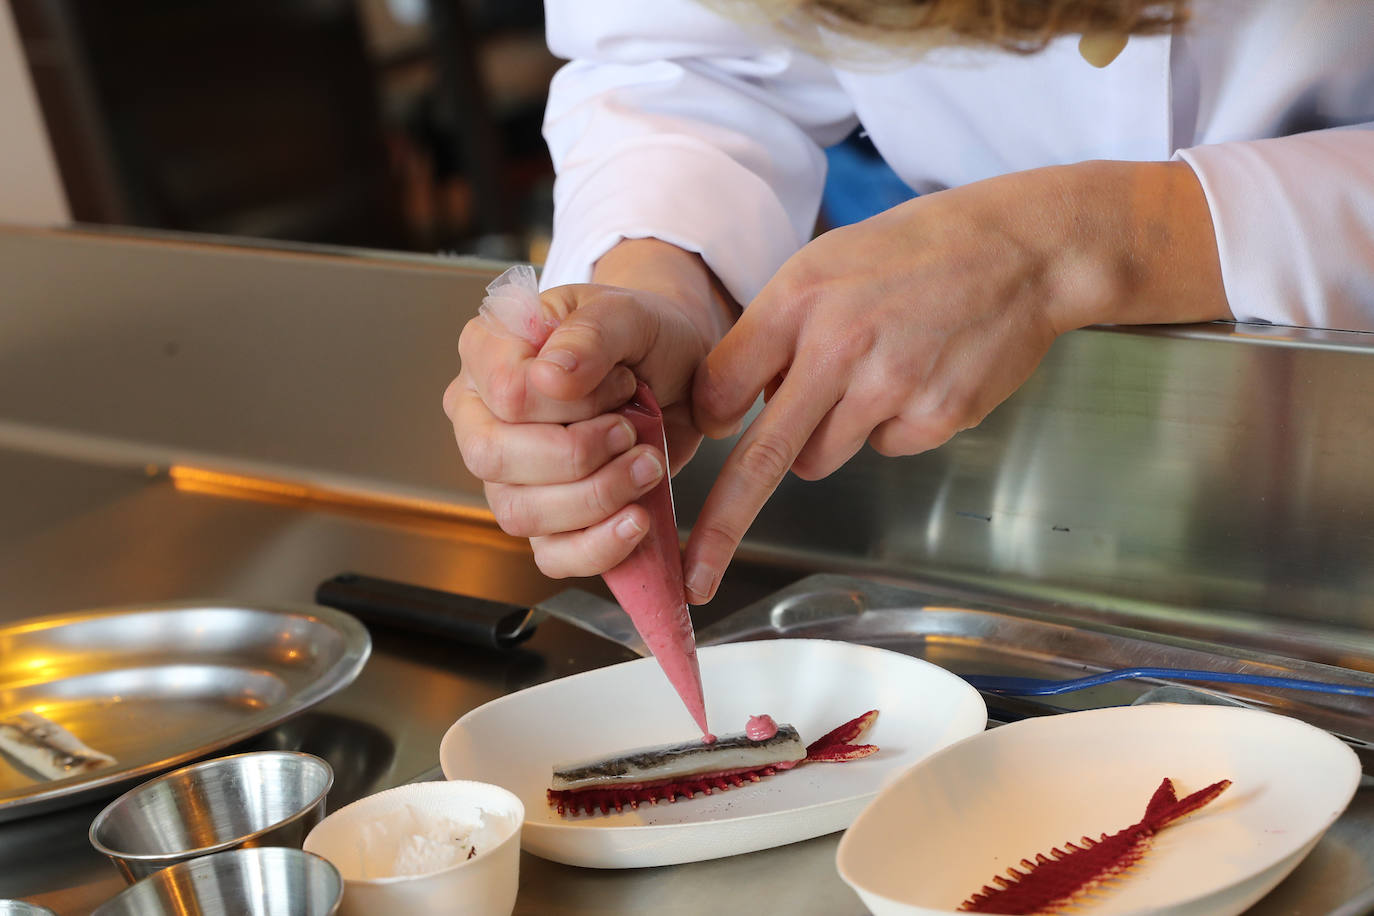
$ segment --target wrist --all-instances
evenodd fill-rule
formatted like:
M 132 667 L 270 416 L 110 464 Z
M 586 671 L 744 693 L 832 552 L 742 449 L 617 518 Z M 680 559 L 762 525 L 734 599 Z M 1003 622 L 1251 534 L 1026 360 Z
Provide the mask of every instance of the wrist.
M 740 312 L 740 308 L 699 255 L 654 238 L 622 240 L 594 264 L 592 280 L 596 283 L 656 293 L 678 304 L 709 346 L 713 346 L 733 324 Z
M 1190 167 L 1180 162 L 1126 162 L 1100 161 L 1042 170 L 1050 177 L 1050 205 L 1059 216 L 1053 219 L 1042 249 L 1049 254 L 1048 280 L 1050 320 L 1059 331 L 1095 324 L 1148 324 L 1198 322 L 1232 317 L 1224 292 L 1214 230 L 1204 192 Z

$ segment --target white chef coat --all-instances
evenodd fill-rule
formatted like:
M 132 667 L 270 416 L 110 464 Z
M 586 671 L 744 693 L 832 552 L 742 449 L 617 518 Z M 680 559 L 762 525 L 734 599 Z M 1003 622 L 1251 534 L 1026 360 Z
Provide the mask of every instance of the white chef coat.
M 1064 37 L 1030 57 L 992 50 L 946 49 L 894 67 L 822 62 L 760 31 L 729 22 L 691 0 L 546 0 L 547 38 L 553 53 L 568 59 L 551 86 L 544 130 L 556 169 L 554 241 L 542 276 L 545 286 L 588 280 L 593 263 L 620 239 L 655 237 L 700 254 L 738 301 L 747 303 L 780 265 L 811 237 L 825 175 L 823 147 L 839 141 L 860 122 L 896 174 L 921 193 L 1028 168 L 1094 159 L 1185 161 L 1201 179 L 1215 226 L 1226 293 L 1238 320 L 1374 331 L 1374 0 L 1194 0 L 1192 21 L 1175 36 L 1132 37 L 1122 54 L 1104 70 L 1091 67 L 1077 52 L 1077 37 Z

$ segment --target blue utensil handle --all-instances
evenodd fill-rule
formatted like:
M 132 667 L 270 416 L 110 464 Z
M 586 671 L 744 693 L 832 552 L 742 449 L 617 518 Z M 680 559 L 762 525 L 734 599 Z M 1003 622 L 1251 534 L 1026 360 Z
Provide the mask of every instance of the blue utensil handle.
M 1147 678 L 1202 682 L 1231 683 L 1333 694 L 1374 697 L 1374 687 L 1317 681 L 1288 677 L 1161 667 L 1135 667 L 1109 671 L 1083 677 L 1061 680 L 1021 677 L 970 675 L 962 676 L 970 685 L 983 692 L 1014 696 L 1048 696 L 1072 692 L 1121 680 Z

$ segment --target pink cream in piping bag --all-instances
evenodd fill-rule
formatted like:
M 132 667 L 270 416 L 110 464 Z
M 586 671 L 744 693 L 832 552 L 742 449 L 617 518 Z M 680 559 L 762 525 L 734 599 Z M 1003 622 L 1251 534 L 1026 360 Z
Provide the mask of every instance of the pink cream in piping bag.
M 686 601 L 681 557 L 669 477 L 667 473 L 657 486 L 638 501 L 649 513 L 650 529 L 626 560 L 604 574 L 604 580 L 632 622 L 709 743 L 715 740 L 708 729 L 692 624 Z M 534 270 L 527 265 L 516 265 L 489 284 L 480 312 L 494 329 L 539 347 L 561 322 L 540 300 Z M 666 461 L 666 442 L 662 413 L 647 384 L 640 380 L 633 398 L 617 411 L 632 423 L 638 441 L 651 444 L 660 449 Z

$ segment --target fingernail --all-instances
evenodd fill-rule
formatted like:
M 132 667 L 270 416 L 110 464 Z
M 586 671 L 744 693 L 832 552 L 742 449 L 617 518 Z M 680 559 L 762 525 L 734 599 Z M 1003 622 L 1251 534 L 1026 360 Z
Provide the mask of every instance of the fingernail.
M 630 469 L 632 480 L 638 487 L 644 487 L 656 482 L 663 475 L 662 466 L 653 454 L 647 452 L 634 459 Z
M 635 433 L 632 425 L 622 417 L 609 432 L 607 438 L 607 444 L 610 451 L 614 454 L 619 454 L 629 449 L 635 443 Z
M 614 528 L 615 534 L 625 540 L 632 540 L 636 538 L 644 531 L 633 515 L 627 515 L 617 522 Z
M 694 564 L 687 573 L 685 582 L 687 590 L 697 597 L 703 599 L 709 598 L 714 582 L 714 575 L 711 569 L 703 564 Z
M 566 372 L 573 372 L 578 367 L 578 360 L 575 354 L 570 351 L 562 349 L 556 349 L 540 353 L 538 360 L 550 362 Z

